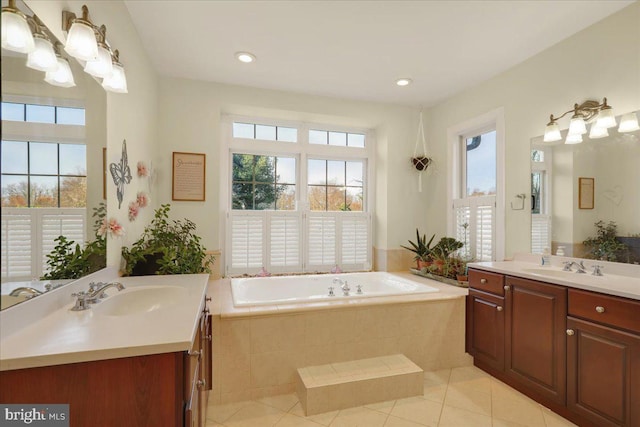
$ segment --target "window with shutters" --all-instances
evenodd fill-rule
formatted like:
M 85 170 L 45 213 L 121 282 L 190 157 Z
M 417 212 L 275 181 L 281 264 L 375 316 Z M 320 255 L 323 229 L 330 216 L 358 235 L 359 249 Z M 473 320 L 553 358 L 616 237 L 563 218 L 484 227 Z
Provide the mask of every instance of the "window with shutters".
M 316 272 L 329 271 L 337 265 L 344 271 L 370 270 L 371 264 L 371 209 L 366 195 L 372 191 L 368 180 L 373 149 L 372 133 L 365 130 L 323 126 L 292 122 L 283 123 L 262 119 L 226 117 L 226 154 L 229 158 L 228 170 L 222 171 L 223 195 L 227 209 L 226 215 L 226 249 L 225 268 L 228 275 L 255 274 L 263 268 L 272 273 Z M 259 145 L 249 140 L 260 140 Z
M 464 247 L 458 251 L 462 257 L 479 261 L 492 261 L 503 257 L 503 236 L 500 232 L 503 225 L 499 220 L 502 208 L 499 202 L 502 198 L 503 184 L 500 179 L 503 175 L 503 166 L 498 159 L 503 158 L 502 113 L 500 109 L 449 129 L 449 153 L 452 164 L 449 181 L 451 185 L 450 192 L 451 196 L 449 229 L 452 236 L 464 243 Z
M 551 202 L 550 191 L 551 176 L 552 152 L 549 147 L 537 147 L 531 150 L 531 216 L 532 220 L 531 231 L 531 253 L 544 253 L 545 249 L 551 249 L 551 223 L 550 206 Z
M 0 144 L 1 166 L 0 170 L 2 217 L 1 247 L 2 280 L 31 280 L 46 273 L 46 256 L 55 246 L 54 239 L 61 235 L 80 243 L 85 242 L 86 207 L 87 193 L 86 148 L 84 143 L 44 142 L 49 138 L 53 141 L 64 140 L 66 134 L 77 135 L 71 128 L 81 129 L 85 122 L 84 108 L 29 104 L 16 102 L 2 102 L 3 128 L 7 121 L 24 123 L 9 126 L 17 137 L 7 140 L 3 139 Z M 37 133 L 38 142 L 29 140 Z

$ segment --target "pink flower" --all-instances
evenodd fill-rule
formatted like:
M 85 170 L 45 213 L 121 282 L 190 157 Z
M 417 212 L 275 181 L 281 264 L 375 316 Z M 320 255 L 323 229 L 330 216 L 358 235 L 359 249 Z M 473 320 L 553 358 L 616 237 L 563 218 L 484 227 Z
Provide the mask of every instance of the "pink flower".
M 103 236 L 106 234 L 108 226 L 108 223 L 106 218 L 103 218 L 102 222 L 97 232 L 98 237 L 99 236 Z
M 135 221 L 139 213 L 139 210 L 140 206 L 137 201 L 134 201 L 129 203 L 128 214 L 129 221 Z
M 148 177 L 149 175 L 149 171 L 145 163 L 141 161 L 140 160 L 137 164 L 137 173 L 138 177 Z
M 147 207 L 150 200 L 150 199 L 149 195 L 144 192 L 138 192 L 137 195 L 137 203 L 141 209 L 142 208 Z
M 112 217 L 107 222 L 107 218 L 103 219 L 102 223 L 100 227 L 97 232 L 97 235 L 102 236 L 106 235 L 119 236 L 123 236 L 125 231 L 123 227 L 118 223 L 116 219 Z

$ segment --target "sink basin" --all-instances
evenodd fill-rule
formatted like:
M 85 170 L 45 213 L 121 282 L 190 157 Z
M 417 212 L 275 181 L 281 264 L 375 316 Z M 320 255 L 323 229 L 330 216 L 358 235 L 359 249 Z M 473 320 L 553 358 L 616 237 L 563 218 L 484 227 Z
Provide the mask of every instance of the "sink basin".
M 158 310 L 178 304 L 183 301 L 187 294 L 186 288 L 174 286 L 163 286 L 159 287 L 151 287 L 129 288 L 108 297 L 101 302 L 90 306 L 96 313 L 109 316 L 125 316 L 129 315 L 147 313 Z
M 561 270 L 557 270 L 541 268 L 525 268 L 521 270 L 524 272 L 540 275 L 546 276 L 550 276 L 562 278 L 567 278 L 571 275 L 575 275 L 575 272 L 566 272 Z

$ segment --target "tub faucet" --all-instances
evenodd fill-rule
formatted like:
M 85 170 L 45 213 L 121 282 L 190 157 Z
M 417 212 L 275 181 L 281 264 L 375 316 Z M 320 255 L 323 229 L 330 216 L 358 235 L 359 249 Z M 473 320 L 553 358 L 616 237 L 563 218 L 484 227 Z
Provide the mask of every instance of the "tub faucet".
M 338 278 L 334 278 L 332 282 L 334 285 L 338 285 L 343 286 L 344 282 L 345 283 L 342 279 Z
M 11 291 L 9 295 L 12 296 L 18 296 L 21 294 L 25 293 L 30 294 L 26 297 L 28 298 L 32 298 L 36 296 L 41 295 L 43 292 L 31 287 L 19 287 Z
M 344 296 L 349 296 L 349 291 L 351 290 L 349 286 L 348 285 L 347 281 L 345 280 L 341 287 Z

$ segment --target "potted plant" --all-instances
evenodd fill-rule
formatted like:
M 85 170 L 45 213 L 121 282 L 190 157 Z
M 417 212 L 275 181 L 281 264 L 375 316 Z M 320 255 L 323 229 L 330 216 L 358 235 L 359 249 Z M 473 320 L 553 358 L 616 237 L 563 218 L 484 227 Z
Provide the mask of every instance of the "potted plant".
M 426 238 L 426 234 L 420 236 L 419 230 L 416 228 L 416 243 L 410 240 L 408 241 L 411 247 L 401 245 L 401 247 L 407 249 L 415 254 L 414 259 L 417 263 L 417 268 L 420 269 L 428 267 L 431 263 L 431 254 L 432 250 L 430 246 L 435 237 L 435 233 L 427 243 Z
M 210 273 L 209 264 L 215 258 L 211 255 L 206 255 L 205 250 L 201 243 L 201 238 L 195 234 L 196 225 L 188 219 L 170 221 L 168 216 L 170 209 L 170 204 L 164 204 L 155 211 L 154 220 L 145 228 L 141 237 L 130 248 L 122 247 L 122 256 L 125 262 L 123 275 L 175 274 Z
M 596 229 L 596 236 L 586 239 L 583 243 L 587 249 L 586 257 L 606 261 L 616 261 L 625 254 L 628 249 L 627 246 L 616 239 L 617 229 L 617 224 L 613 221 L 605 222 L 600 220 L 595 223 Z
M 464 244 L 451 237 L 444 237 L 432 248 L 432 256 L 434 260 L 435 270 L 436 274 L 447 276 L 448 272 L 444 270 L 446 265 L 448 271 L 448 263 L 450 255 L 464 246 Z

